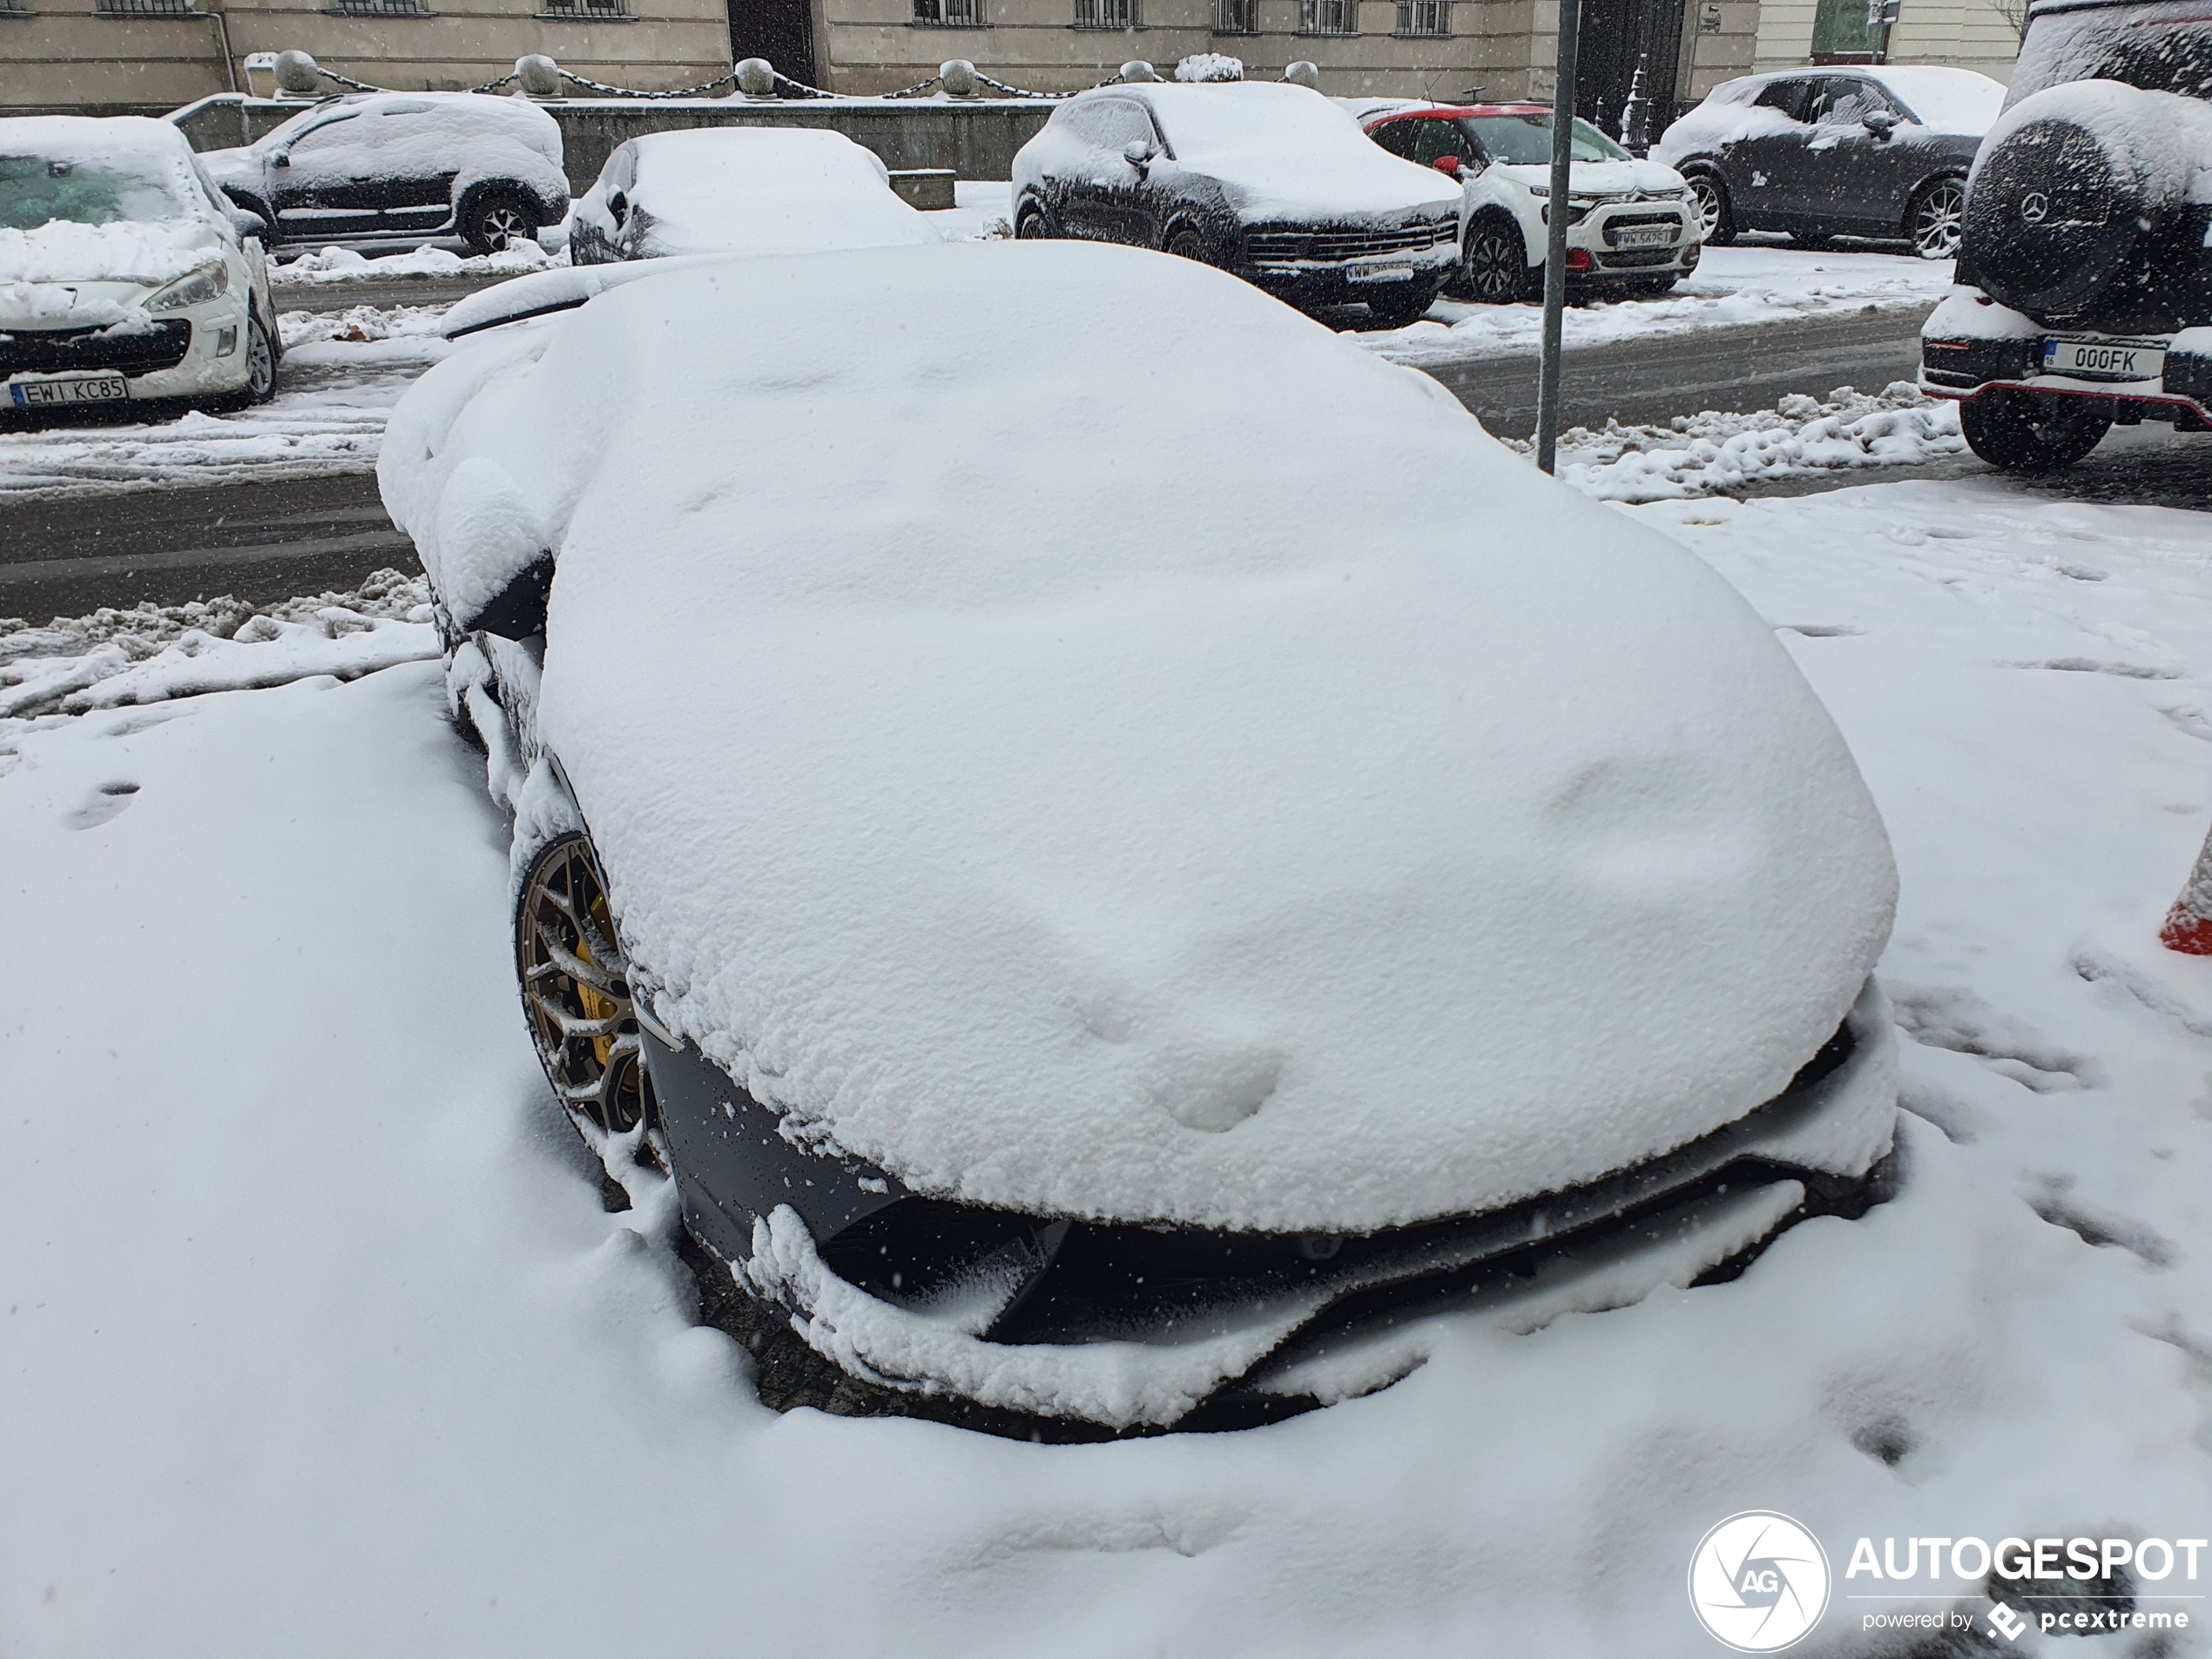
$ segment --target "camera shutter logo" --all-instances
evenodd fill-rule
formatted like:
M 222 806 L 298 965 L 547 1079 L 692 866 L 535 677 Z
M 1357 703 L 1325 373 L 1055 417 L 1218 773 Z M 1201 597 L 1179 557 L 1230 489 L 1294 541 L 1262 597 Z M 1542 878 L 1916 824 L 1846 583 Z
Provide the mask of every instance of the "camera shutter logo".
M 1745 1653 L 1773 1653 L 1795 1644 L 1812 1629 L 1826 1608 L 1831 1588 L 1831 1570 L 1824 1551 L 1812 1533 L 1791 1519 L 1773 1512 L 1749 1511 L 1728 1517 L 1708 1532 L 1693 1554 L 1688 1581 L 1692 1610 L 1709 1634 L 1730 1649 Z

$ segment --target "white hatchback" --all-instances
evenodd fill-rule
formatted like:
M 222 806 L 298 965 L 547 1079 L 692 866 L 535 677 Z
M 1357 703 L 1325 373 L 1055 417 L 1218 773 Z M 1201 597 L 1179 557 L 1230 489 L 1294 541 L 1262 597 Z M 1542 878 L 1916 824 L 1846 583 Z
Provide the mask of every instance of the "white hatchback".
M 232 207 L 199 164 L 183 135 L 169 123 L 142 118 L 37 117 L 0 120 L 0 410 L 21 413 L 142 401 L 232 404 L 268 401 L 274 392 L 280 349 L 258 216 Z

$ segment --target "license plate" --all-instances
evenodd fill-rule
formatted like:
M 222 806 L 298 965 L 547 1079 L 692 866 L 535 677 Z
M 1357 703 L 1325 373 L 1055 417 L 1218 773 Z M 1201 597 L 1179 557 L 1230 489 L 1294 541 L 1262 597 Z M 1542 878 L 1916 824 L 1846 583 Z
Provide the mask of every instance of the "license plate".
M 1669 245 L 1674 241 L 1676 233 L 1672 227 L 1662 226 L 1625 227 L 1616 233 L 1616 246 L 1622 248 L 1638 248 Z
M 84 402 L 123 400 L 129 396 L 125 378 L 118 373 L 97 375 L 10 382 L 9 389 L 13 402 L 19 408 L 39 408 Z
M 2047 339 L 2044 343 L 2043 368 L 2045 373 L 2093 379 L 2126 381 L 2157 380 L 2162 377 L 2165 348 L 2121 341 Z
M 1354 282 L 1393 282 L 1411 280 L 1413 268 L 1407 263 L 1351 267 L 1347 273 L 1348 280 Z

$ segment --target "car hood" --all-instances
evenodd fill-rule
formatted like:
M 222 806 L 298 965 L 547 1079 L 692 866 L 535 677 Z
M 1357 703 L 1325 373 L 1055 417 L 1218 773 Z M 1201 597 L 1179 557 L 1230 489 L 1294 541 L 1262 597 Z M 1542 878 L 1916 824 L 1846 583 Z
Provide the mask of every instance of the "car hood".
M 1346 1233 L 1492 1207 L 1637 1163 L 1734 1120 L 1783 1090 L 1851 1007 L 1888 935 L 1895 878 L 1881 824 L 1839 735 L 1766 624 L 1686 549 L 1533 471 L 1425 376 L 1382 361 L 1217 270 L 1110 246 L 1011 242 L 703 264 L 633 282 L 534 331 L 489 337 L 428 370 L 395 410 L 379 465 L 384 499 L 443 595 L 556 552 L 537 719 L 600 848 L 644 1005 L 784 1117 L 787 1136 L 864 1158 L 921 1192 L 1049 1215 Z
M 22 283 L 85 285 L 110 296 L 156 287 L 219 255 L 223 240 L 212 224 L 197 219 L 169 222 L 121 221 L 98 226 L 57 220 L 29 232 L 0 228 L 0 286 Z
M 233 147 L 200 152 L 199 161 L 216 183 L 222 187 L 259 185 L 261 179 L 261 159 L 259 152 L 251 147 Z
M 1646 159 L 1630 159 L 1616 161 L 1575 162 L 1570 170 L 1570 191 L 1575 194 L 1622 195 L 1638 191 L 1651 192 L 1683 190 L 1685 182 L 1676 170 L 1662 162 Z M 1541 188 L 1549 185 L 1549 167 L 1540 165 L 1501 165 L 1501 171 L 1519 183 Z
M 1325 166 L 1312 165 L 1313 158 L 1246 153 L 1203 158 L 1184 166 L 1216 180 L 1231 207 L 1246 223 L 1401 222 L 1413 217 L 1448 215 L 1456 212 L 1461 195 L 1458 185 L 1433 171 L 1401 159 L 1364 140 L 1348 154 L 1328 153 Z

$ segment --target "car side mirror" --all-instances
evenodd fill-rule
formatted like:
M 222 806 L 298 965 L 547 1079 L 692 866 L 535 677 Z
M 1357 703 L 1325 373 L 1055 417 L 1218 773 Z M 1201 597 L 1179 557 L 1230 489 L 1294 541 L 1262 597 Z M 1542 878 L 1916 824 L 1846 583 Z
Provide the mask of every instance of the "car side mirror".
M 1878 138 L 1887 138 L 1898 124 L 1898 118 L 1893 111 L 1885 109 L 1870 110 L 1862 118 L 1863 125 Z
M 242 240 L 256 238 L 266 238 L 268 229 L 266 223 L 259 213 L 233 206 L 228 211 L 228 218 L 235 233 Z
M 1440 156 L 1431 164 L 1435 170 L 1450 178 L 1458 179 L 1461 172 L 1461 158 L 1455 154 L 1447 153 Z
M 270 164 L 273 167 L 287 168 L 291 165 L 288 152 L 278 151 L 271 156 Z
M 1122 154 L 1127 163 L 1141 175 L 1145 173 L 1158 152 L 1153 145 L 1144 140 L 1133 139 L 1125 145 Z
M 617 226 L 626 224 L 630 205 L 624 192 L 617 189 L 607 199 L 608 209 Z

